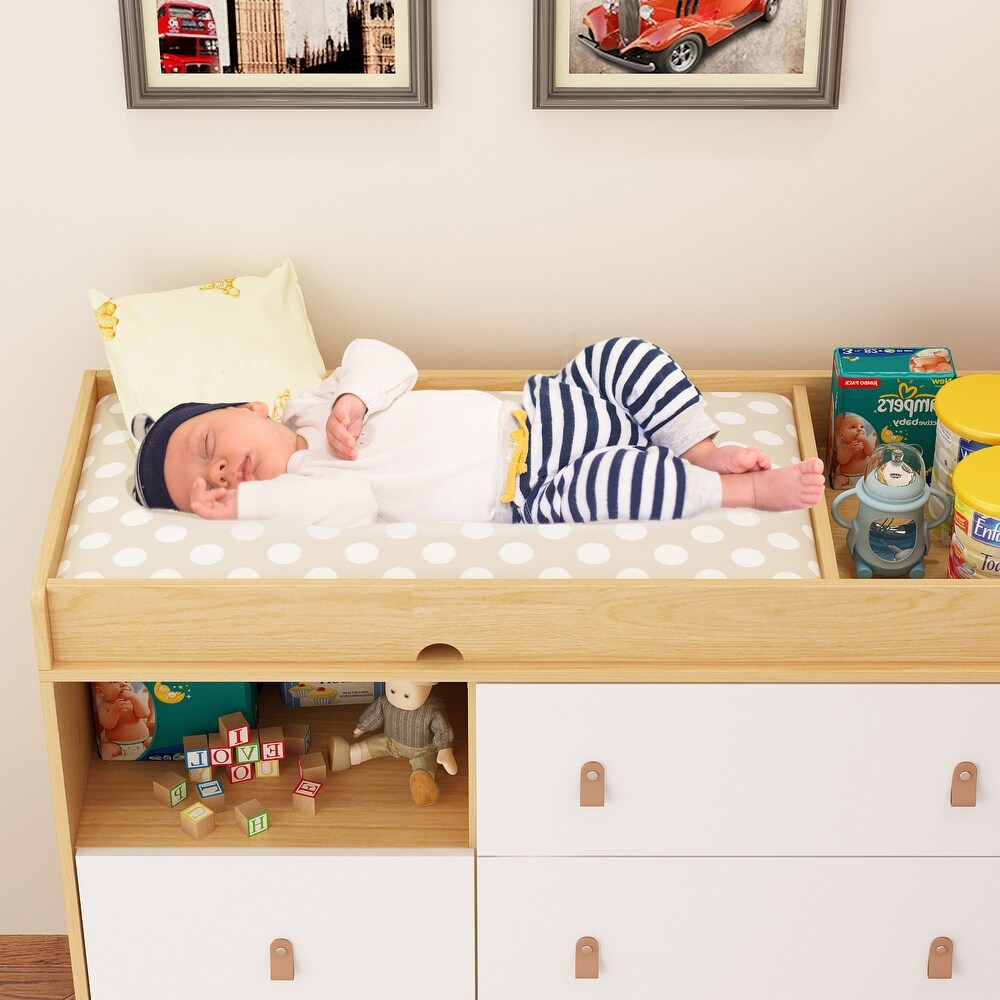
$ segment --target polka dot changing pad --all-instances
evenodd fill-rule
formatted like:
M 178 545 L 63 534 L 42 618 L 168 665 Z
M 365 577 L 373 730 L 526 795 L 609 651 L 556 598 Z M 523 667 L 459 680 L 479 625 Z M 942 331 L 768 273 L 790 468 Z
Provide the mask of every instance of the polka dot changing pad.
M 381 524 L 338 531 L 284 522 L 208 522 L 191 515 L 143 510 L 130 495 L 134 453 L 116 395 L 99 400 L 58 575 L 62 578 L 804 578 L 820 577 L 808 512 L 760 513 L 744 509 L 719 511 L 684 521 L 545 526 L 472 524 Z M 707 411 L 723 429 L 716 440 L 763 447 L 778 466 L 800 458 L 791 403 L 782 396 L 763 393 L 705 393 Z

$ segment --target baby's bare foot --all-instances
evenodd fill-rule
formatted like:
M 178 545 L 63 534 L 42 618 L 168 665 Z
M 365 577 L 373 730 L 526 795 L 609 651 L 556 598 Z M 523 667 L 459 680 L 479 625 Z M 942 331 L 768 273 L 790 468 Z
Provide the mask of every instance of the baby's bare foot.
M 711 439 L 705 439 L 684 453 L 683 458 L 699 467 L 722 474 L 737 474 L 771 469 L 771 462 L 768 456 L 759 450 L 738 445 L 728 445 L 716 446 Z
M 745 507 L 766 511 L 780 511 L 797 510 L 812 507 L 823 498 L 825 483 L 822 461 L 815 457 L 797 464 L 781 468 L 722 475 L 722 507 Z

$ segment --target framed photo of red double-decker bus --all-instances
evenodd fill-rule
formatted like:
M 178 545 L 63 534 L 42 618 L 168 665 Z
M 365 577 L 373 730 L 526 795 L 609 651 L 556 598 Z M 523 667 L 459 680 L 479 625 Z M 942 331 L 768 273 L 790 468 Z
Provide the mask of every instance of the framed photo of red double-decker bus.
M 836 108 L 839 97 L 840 70 L 846 0 L 535 0 L 534 104 L 535 108 L 614 107 Z
M 131 108 L 168 107 L 344 107 L 429 108 L 431 104 L 430 42 L 430 0 L 119 0 L 122 31 L 127 105 Z

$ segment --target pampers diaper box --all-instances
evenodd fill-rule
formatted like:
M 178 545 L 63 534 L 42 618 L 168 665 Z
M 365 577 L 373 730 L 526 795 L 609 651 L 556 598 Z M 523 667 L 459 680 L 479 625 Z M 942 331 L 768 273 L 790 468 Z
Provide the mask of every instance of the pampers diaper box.
M 157 681 L 95 682 L 91 686 L 99 755 L 106 760 L 183 760 L 183 737 L 216 732 L 220 716 L 240 711 L 253 727 L 258 722 L 257 683 L 188 683 Z
M 929 477 L 933 464 L 936 430 L 935 397 L 940 388 L 957 376 L 949 348 L 843 348 L 835 349 L 831 388 L 831 408 L 826 467 L 829 485 L 836 490 L 850 488 L 863 476 L 868 458 L 879 443 L 903 442 L 920 447 Z

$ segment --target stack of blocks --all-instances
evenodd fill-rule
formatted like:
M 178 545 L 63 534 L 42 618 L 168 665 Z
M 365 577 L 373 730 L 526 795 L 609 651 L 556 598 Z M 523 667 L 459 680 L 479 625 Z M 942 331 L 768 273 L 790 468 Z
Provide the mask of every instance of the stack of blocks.
M 181 829 L 196 840 L 214 832 L 216 813 L 226 810 L 225 791 L 220 781 L 213 776 L 213 767 L 228 767 L 230 783 L 235 784 L 255 778 L 270 778 L 279 776 L 279 761 L 285 758 L 286 749 L 298 755 L 299 782 L 293 792 L 293 808 L 297 812 L 315 815 L 318 795 L 323 786 L 318 779 L 326 777 L 326 763 L 323 753 L 309 753 L 312 740 L 311 726 L 293 723 L 284 731 L 281 726 L 252 730 L 241 712 L 219 717 L 219 733 L 187 736 L 183 742 L 188 778 L 175 771 L 162 772 L 153 782 L 154 797 L 173 808 L 188 798 L 188 781 L 195 785 L 200 800 L 181 811 Z M 269 814 L 256 798 L 239 805 L 235 811 L 238 823 L 249 838 L 270 829 Z

